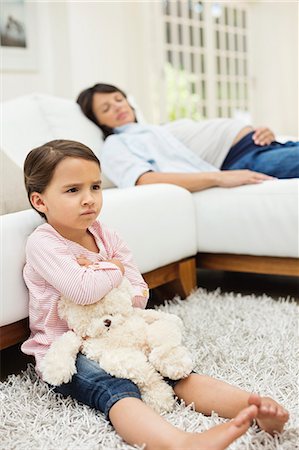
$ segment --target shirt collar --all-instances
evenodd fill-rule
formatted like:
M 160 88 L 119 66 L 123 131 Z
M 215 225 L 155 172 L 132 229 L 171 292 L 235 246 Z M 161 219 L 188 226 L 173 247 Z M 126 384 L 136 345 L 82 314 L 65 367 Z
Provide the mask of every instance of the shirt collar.
M 145 123 L 133 122 L 134 123 L 129 123 L 113 129 L 114 133 L 116 134 L 120 134 L 126 132 L 134 133 L 134 132 L 138 133 L 141 131 L 146 131 L 154 127 L 155 126 L 151 125 Z
M 119 127 L 114 128 L 113 130 L 115 134 L 119 134 L 125 132 L 126 132 L 133 129 L 136 125 L 139 125 L 136 123 L 129 123 L 124 125 L 123 125 Z

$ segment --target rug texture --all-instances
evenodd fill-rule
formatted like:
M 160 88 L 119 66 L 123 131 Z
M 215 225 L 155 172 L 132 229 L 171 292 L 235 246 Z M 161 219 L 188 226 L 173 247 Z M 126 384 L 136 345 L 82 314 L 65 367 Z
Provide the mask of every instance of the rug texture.
M 298 305 L 289 299 L 274 300 L 268 297 L 243 296 L 234 294 L 222 294 L 219 290 L 209 293 L 200 288 L 185 301 L 176 299 L 158 308 L 178 315 L 183 319 L 186 328 L 185 343 L 192 350 L 196 363 L 196 371 L 222 379 L 247 390 L 257 392 L 262 395 L 269 395 L 284 405 L 290 411 L 290 419 L 283 433 L 279 436 L 273 437 L 262 431 L 258 431 L 254 426 L 243 436 L 228 448 L 232 450 L 299 450 L 298 410 Z M 102 414 L 76 402 L 69 398 L 64 399 L 50 391 L 46 384 L 36 378 L 33 367 L 29 365 L 26 371 L 19 375 L 10 377 L 1 384 L 0 397 L 0 448 L 7 450 L 128 450 L 133 448 L 122 441 Z M 172 413 L 165 414 L 165 418 L 174 425 L 190 432 L 201 432 L 225 420 L 214 414 L 209 418 L 194 411 L 191 405 L 187 406 L 178 403 Z

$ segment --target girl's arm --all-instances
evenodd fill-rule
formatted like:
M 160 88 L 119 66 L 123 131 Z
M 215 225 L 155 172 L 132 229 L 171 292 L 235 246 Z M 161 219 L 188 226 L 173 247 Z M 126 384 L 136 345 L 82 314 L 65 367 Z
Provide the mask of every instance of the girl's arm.
M 121 270 L 115 263 L 102 261 L 100 264 L 102 270 L 95 271 L 87 267 L 81 267 L 73 254 L 71 254 L 64 240 L 54 230 L 50 229 L 37 230 L 30 236 L 27 242 L 26 252 L 27 264 L 31 266 L 43 279 L 57 290 L 61 294 L 79 304 L 88 304 L 96 302 L 107 294 L 110 290 L 119 285 L 123 277 Z
M 133 306 L 141 308 L 145 308 L 149 294 L 149 293 L 148 289 L 144 287 L 141 294 L 140 293 L 140 287 L 138 284 L 135 297 L 133 299 Z M 82 266 L 92 266 L 93 270 L 98 268 L 96 264 L 84 257 L 79 257 L 78 259 L 77 257 L 77 262 Z M 123 264 L 118 260 L 116 259 L 109 260 L 118 266 L 122 272 L 123 275 L 125 270 L 125 269 Z M 143 287 L 143 282 L 142 285 Z

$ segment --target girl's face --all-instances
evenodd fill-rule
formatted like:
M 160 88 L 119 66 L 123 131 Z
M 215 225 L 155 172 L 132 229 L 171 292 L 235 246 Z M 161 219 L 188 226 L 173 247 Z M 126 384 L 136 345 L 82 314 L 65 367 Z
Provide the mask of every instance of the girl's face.
M 115 92 L 111 93 L 96 93 L 93 95 L 92 108 L 94 114 L 98 122 L 102 125 L 107 126 L 111 128 L 115 128 L 135 121 L 135 114 L 132 108 L 129 104 L 126 98 L 119 92 Z
M 55 170 L 51 181 L 45 190 L 42 194 L 35 192 L 31 194 L 31 201 L 38 211 L 42 212 L 46 215 L 48 223 L 54 227 L 60 234 L 67 238 L 71 239 L 77 232 L 86 231 L 89 226 L 93 223 L 100 212 L 102 207 L 101 174 L 100 169 L 97 163 L 93 161 L 81 158 L 67 157 L 58 164 Z

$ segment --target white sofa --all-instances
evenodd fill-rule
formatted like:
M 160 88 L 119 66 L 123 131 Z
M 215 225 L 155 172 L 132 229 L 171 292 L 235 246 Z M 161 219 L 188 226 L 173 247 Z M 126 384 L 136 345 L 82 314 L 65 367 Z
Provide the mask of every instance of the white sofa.
M 176 281 L 176 292 L 184 297 L 196 286 L 195 260 L 200 267 L 228 270 L 291 275 L 299 276 L 298 251 L 298 192 L 299 180 L 275 180 L 258 185 L 227 189 L 216 188 L 193 194 L 180 187 L 165 184 L 142 186 L 119 190 L 104 175 L 104 206 L 100 217 L 102 221 L 119 232 L 132 249 L 137 264 L 151 288 L 172 281 Z M 22 341 L 28 332 L 28 294 L 22 278 L 22 268 L 24 264 L 24 248 L 27 237 L 42 220 L 36 212 L 30 209 L 23 184 L 22 167 L 26 154 L 34 147 L 57 138 L 78 140 L 89 146 L 100 156 L 102 141 L 100 130 L 83 115 L 74 101 L 40 94 L 33 94 L 2 103 L 2 125 L 1 178 L 2 182 L 1 203 L 1 232 L 2 236 L 1 267 L 1 349 Z M 196 140 L 196 128 L 192 134 Z

